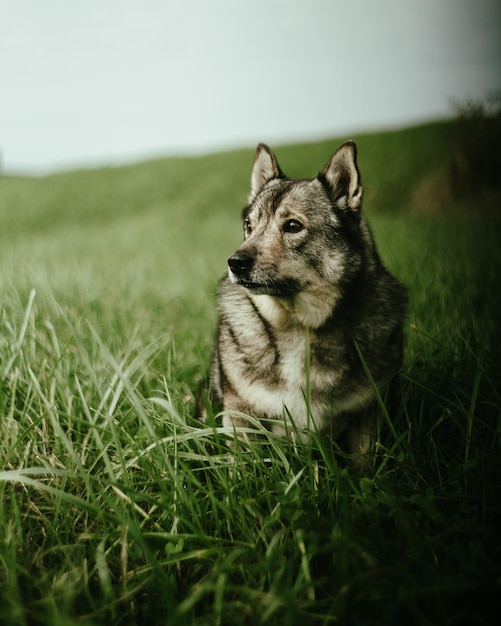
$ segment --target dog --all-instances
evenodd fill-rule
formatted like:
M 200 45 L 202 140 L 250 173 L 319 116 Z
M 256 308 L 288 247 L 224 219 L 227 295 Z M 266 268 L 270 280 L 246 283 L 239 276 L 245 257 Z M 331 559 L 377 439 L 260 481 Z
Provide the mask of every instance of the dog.
M 272 150 L 265 144 L 258 144 L 251 175 L 251 190 L 243 216 L 244 242 L 228 259 L 228 272 L 219 285 L 218 299 L 219 315 L 208 388 L 208 400 L 222 408 L 223 426 L 250 426 L 247 415 L 262 421 L 266 428 L 281 435 L 297 432 L 303 438 L 312 430 L 330 435 L 351 455 L 366 455 L 370 450 L 375 420 L 378 410 L 378 394 L 398 372 L 403 358 L 403 320 L 406 304 L 406 290 L 384 267 L 378 254 L 373 236 L 362 210 L 362 190 L 355 143 L 349 140 L 339 148 L 316 178 L 296 180 L 287 177 L 282 171 Z M 198 412 L 201 417 L 207 416 L 207 396 L 206 392 L 199 397 Z

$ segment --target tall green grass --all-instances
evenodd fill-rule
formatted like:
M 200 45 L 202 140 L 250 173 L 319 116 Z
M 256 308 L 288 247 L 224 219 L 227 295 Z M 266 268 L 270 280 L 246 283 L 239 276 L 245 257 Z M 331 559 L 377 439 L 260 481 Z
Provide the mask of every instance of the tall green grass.
M 215 320 L 214 289 L 227 257 L 240 240 L 240 209 L 246 198 L 252 150 L 193 159 L 162 160 L 118 169 L 76 172 L 36 179 L 0 179 L 0 434 L 0 623 L 11 624 L 451 624 L 494 624 L 500 576 L 500 446 L 501 424 L 499 330 L 500 217 L 492 211 L 495 195 L 484 195 L 480 207 L 469 197 L 454 205 L 445 174 L 458 137 L 456 124 L 440 124 L 391 133 L 357 137 L 367 209 L 385 263 L 408 287 L 410 295 L 405 358 L 399 399 L 379 428 L 375 457 L 366 476 L 358 476 L 335 443 L 314 436 L 309 446 L 275 437 L 263 428 L 262 438 L 229 451 L 234 432 L 223 429 L 217 416 L 203 424 L 191 418 L 193 392 L 206 373 Z M 276 149 L 281 165 L 292 176 L 314 175 L 337 145 L 337 141 Z

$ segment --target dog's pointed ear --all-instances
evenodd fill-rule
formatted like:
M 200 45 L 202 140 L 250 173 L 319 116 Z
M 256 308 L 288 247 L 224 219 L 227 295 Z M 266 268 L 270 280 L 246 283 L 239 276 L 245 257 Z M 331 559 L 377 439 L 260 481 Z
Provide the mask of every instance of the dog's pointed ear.
M 362 188 L 360 182 L 360 176 L 356 161 L 356 144 L 352 141 L 348 141 L 339 148 L 333 155 L 325 168 L 319 176 L 326 181 L 332 192 L 336 206 L 341 209 L 349 209 L 353 211 L 359 211 L 362 201 Z
M 250 199 L 254 198 L 268 181 L 274 178 L 280 178 L 284 176 L 279 166 L 275 155 L 267 145 L 260 143 L 257 148 L 251 175 L 251 188 Z

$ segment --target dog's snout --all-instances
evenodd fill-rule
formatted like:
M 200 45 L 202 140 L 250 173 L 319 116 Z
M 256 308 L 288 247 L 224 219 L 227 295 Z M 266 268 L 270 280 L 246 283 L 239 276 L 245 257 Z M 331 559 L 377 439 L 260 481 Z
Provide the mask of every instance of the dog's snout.
M 228 264 L 230 268 L 233 273 L 239 275 L 244 273 L 248 271 L 252 268 L 253 264 L 253 257 L 247 254 L 242 252 L 237 251 L 228 258 Z

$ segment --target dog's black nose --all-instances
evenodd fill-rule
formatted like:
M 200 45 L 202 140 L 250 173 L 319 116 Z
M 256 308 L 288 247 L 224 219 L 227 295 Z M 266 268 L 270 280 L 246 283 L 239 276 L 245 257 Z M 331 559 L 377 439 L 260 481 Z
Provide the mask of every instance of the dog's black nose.
M 252 268 L 253 262 L 253 258 L 247 254 L 237 251 L 228 258 L 228 264 L 233 273 L 239 275 L 244 273 Z

